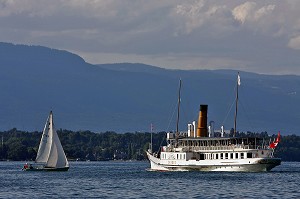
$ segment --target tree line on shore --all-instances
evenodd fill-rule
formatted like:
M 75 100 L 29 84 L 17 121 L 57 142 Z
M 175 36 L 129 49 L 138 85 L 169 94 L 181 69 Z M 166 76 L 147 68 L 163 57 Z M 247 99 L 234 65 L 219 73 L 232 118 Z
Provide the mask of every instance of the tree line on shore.
M 70 160 L 80 160 L 84 161 L 88 160 L 93 161 L 120 160 L 146 160 L 147 158 L 145 152 L 149 147 L 151 136 L 151 132 L 118 133 L 109 131 L 100 133 L 96 133 L 89 131 L 73 131 L 60 129 L 57 132 L 62 144 L 67 157 Z M 33 161 L 36 156 L 42 132 L 27 132 L 18 130 L 14 128 L 8 131 L 0 132 L 1 143 L 0 150 L 0 160 L 25 161 Z M 284 136 L 281 136 L 281 140 L 276 149 L 274 155 L 281 158 L 284 161 L 300 161 L 300 136 L 294 135 L 288 135 Z M 165 132 L 152 133 L 153 147 L 153 151 L 158 151 L 160 147 L 165 144 Z M 267 132 L 255 133 L 248 132 L 246 133 L 240 133 L 240 135 L 247 136 L 255 136 L 273 140 L 277 136 L 275 135 L 268 136 Z

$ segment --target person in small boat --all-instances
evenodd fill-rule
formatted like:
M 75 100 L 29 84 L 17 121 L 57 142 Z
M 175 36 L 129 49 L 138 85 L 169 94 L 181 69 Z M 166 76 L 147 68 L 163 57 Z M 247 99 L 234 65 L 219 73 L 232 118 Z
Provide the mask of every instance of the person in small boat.
M 23 165 L 23 170 L 29 169 L 28 168 L 28 163 L 25 163 L 24 167 Z
M 23 170 L 25 170 L 29 168 L 30 169 L 32 169 L 33 168 L 31 164 L 25 163 L 24 167 L 23 165 Z

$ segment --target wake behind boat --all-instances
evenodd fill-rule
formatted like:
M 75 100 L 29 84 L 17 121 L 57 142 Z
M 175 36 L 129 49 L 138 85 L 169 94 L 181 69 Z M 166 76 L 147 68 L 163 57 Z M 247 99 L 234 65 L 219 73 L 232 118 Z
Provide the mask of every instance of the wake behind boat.
M 179 132 L 178 129 L 181 80 L 180 82 L 178 104 L 177 124 L 176 133 L 167 133 L 167 145 L 160 148 L 159 152 L 155 153 L 152 150 L 152 139 L 150 147 L 146 152 L 151 165 L 151 170 L 168 171 L 231 171 L 254 172 L 269 171 L 273 168 L 281 164 L 281 159 L 273 157 L 273 152 L 280 140 L 280 132 L 274 142 L 268 143 L 261 138 L 253 137 L 240 137 L 236 136 L 236 121 L 237 111 L 238 87 L 240 84 L 240 77 L 238 74 L 236 101 L 236 108 L 234 128 L 234 132 L 233 137 L 225 137 L 225 133 L 224 128 L 221 128 L 221 132 L 215 133 L 213 123 L 212 121 L 208 127 L 207 122 L 207 115 L 208 105 L 200 105 L 198 124 L 194 121 L 192 124 L 188 124 L 188 132 Z
M 48 118 L 47 119 L 43 132 L 40 142 L 38 151 L 35 163 L 31 164 L 26 163 L 23 168 L 23 170 L 28 171 L 68 171 L 69 167 L 69 164 L 65 154 L 57 133 L 54 127 L 53 119 L 53 115 L 52 111 L 51 111 Z

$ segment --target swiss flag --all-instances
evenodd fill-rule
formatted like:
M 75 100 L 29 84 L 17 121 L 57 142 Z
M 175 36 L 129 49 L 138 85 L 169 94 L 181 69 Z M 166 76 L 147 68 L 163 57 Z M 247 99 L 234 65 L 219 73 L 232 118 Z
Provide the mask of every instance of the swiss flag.
M 278 144 L 280 141 L 280 133 L 279 131 L 276 139 L 276 140 L 269 145 L 270 148 L 275 149 Z

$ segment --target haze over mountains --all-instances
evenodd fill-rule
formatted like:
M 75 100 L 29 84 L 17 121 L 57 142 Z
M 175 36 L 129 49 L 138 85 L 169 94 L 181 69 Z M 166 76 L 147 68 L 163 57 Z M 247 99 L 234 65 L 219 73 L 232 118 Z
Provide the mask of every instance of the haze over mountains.
M 7 43 L 0 43 L 0 130 L 7 130 L 15 127 L 22 130 L 42 130 L 50 109 L 54 111 L 54 121 L 57 128 L 76 130 L 106 131 L 111 130 L 119 132 L 134 131 L 150 131 L 150 124 L 153 123 L 156 131 L 164 131 L 174 130 L 176 120 L 175 116 L 179 79 L 183 81 L 181 104 L 180 130 L 186 130 L 187 123 L 197 119 L 200 104 L 208 104 L 208 120 L 215 120 L 216 130 L 223 124 L 227 130 L 233 127 L 235 88 L 237 76 L 237 71 L 227 70 L 198 70 L 194 71 L 172 70 L 141 64 L 122 63 L 116 64 L 104 64 L 94 65 L 87 63 L 79 56 L 66 51 L 37 46 L 15 45 Z M 298 129 L 300 118 L 300 77 L 291 75 L 279 76 L 254 74 L 240 71 L 241 83 L 239 96 L 238 131 L 266 131 L 271 134 L 279 130 L 284 134 L 299 134 Z

